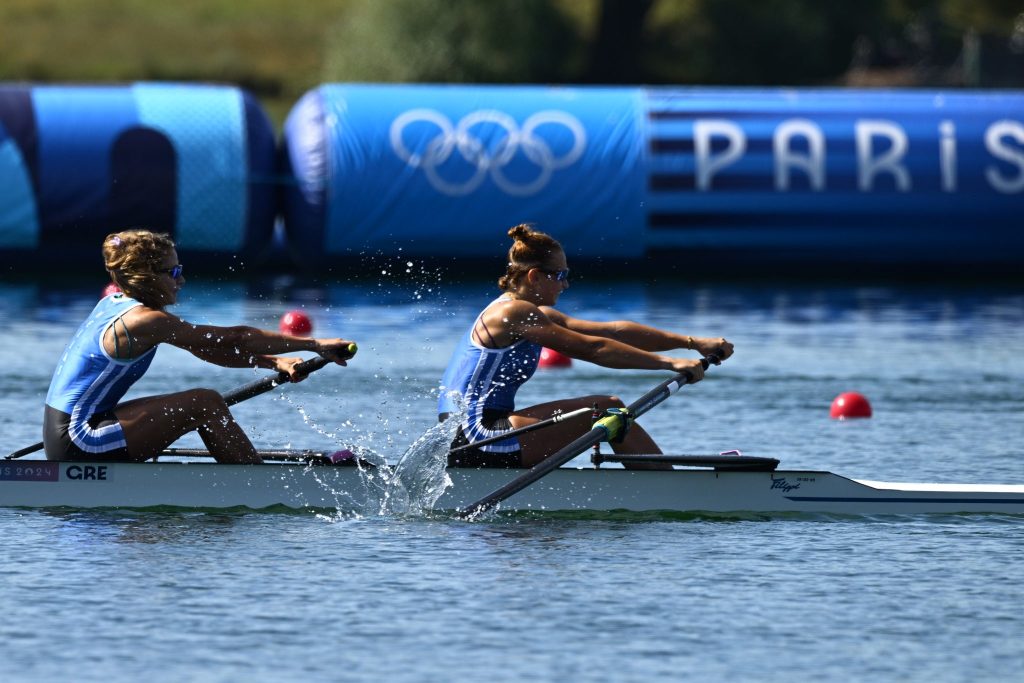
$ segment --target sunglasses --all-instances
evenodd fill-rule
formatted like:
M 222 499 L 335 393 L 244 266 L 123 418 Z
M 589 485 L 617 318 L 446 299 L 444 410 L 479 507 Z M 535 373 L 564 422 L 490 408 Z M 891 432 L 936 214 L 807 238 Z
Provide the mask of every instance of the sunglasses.
M 183 270 L 183 264 L 178 264 L 171 268 L 161 272 L 165 272 L 173 279 L 177 279 L 182 276 Z
M 553 271 L 544 271 L 549 277 L 553 277 L 555 280 L 560 282 L 564 281 L 568 281 L 570 274 L 570 269 L 563 269 L 565 270 Z

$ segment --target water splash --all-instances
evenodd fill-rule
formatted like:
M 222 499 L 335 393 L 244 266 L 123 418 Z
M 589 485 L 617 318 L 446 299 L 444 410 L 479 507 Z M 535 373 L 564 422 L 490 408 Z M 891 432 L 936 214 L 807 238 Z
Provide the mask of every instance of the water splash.
M 446 471 L 449 449 L 465 413 L 465 408 L 456 394 L 455 399 L 459 409 L 442 423 L 432 426 L 406 450 L 395 465 L 389 465 L 384 456 L 365 446 L 355 444 L 348 446 L 355 456 L 355 466 L 359 471 L 361 486 L 353 491 L 335 490 L 328 479 L 321 477 L 317 467 L 307 468 L 305 475 L 314 477 L 333 497 L 338 506 L 334 514 L 317 516 L 327 521 L 335 522 L 370 516 L 415 517 L 429 515 L 437 502 L 453 483 Z M 313 423 L 309 425 L 325 436 L 336 437 L 317 428 Z
M 459 412 L 429 429 L 407 449 L 393 469 L 380 503 L 379 514 L 384 515 L 419 516 L 430 513 L 436 503 L 452 483 L 446 471 L 449 450 L 464 413 Z

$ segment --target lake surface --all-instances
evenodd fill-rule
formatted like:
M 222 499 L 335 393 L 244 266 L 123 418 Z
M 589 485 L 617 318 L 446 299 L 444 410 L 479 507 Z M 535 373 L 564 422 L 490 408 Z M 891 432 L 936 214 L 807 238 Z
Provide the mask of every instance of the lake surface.
M 1024 657 L 1024 518 L 995 515 L 944 516 L 558 519 L 492 516 L 476 523 L 420 514 L 339 515 L 1 509 L 0 676 L 3 680 L 152 681 L 322 680 L 477 681 L 819 680 L 1003 681 L 1019 676 Z M 736 344 L 736 356 L 650 412 L 642 421 L 667 452 L 712 453 L 732 449 L 780 458 L 786 468 L 828 469 L 851 477 L 912 481 L 1024 483 L 1024 289 L 1016 286 L 823 286 L 608 282 L 592 273 L 564 295 L 559 308 L 578 317 L 635 320 L 696 335 L 724 335 Z M 496 294 L 490 281 L 457 284 L 397 261 L 377 278 L 317 285 L 283 279 L 254 282 L 191 280 L 174 312 L 191 321 L 275 327 L 286 309 L 306 309 L 319 333 L 358 340 L 361 351 L 347 368 L 329 367 L 307 380 L 236 406 L 235 413 L 259 447 L 362 448 L 393 461 L 435 421 L 436 385 L 451 349 L 481 306 Z M 39 440 L 42 405 L 52 369 L 77 324 L 92 308 L 105 281 L 84 288 L 37 282 L 0 282 L 3 454 Z M 665 372 L 615 371 L 577 362 L 570 370 L 538 372 L 519 394 L 523 405 L 559 396 L 611 392 L 630 402 L 662 380 Z M 163 348 L 130 397 L 205 385 L 227 392 L 261 374 L 211 367 L 174 348 Z M 870 398 L 876 415 L 870 420 L 839 422 L 828 419 L 830 401 L 842 391 L 858 391 Z

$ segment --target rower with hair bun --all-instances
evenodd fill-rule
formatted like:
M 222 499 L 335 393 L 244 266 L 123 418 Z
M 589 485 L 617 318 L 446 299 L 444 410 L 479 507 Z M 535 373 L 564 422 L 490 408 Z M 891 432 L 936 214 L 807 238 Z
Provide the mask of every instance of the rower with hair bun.
M 558 400 L 516 410 L 514 399 L 518 389 L 533 375 L 543 346 L 568 356 L 610 368 L 627 369 L 663 369 L 689 374 L 693 383 L 704 378 L 701 360 L 661 355 L 664 350 L 687 349 L 722 360 L 733 354 L 733 345 L 723 338 L 691 337 L 628 321 L 597 322 L 572 318 L 554 308 L 562 292 L 569 287 L 569 268 L 560 242 L 524 223 L 508 230 L 513 243 L 508 256 L 508 271 L 497 283 L 503 294 L 483 309 L 456 348 L 443 376 L 438 410 L 441 420 L 465 407 L 466 412 L 452 446 L 459 449 L 450 456 L 450 465 L 477 467 L 531 467 L 592 428 L 592 420 L 582 414 L 521 436 L 486 443 L 474 449 L 471 445 L 545 420 L 557 413 L 567 413 L 595 405 L 601 410 L 624 407 L 616 396 L 597 395 Z M 620 442 L 611 444 L 617 453 L 662 453 L 652 438 L 635 424 Z M 627 468 L 666 468 L 662 464 L 632 463 Z
M 261 459 L 247 435 L 235 421 L 223 397 L 211 389 L 195 389 L 119 402 L 126 392 L 148 369 L 158 345 L 165 342 L 186 350 L 201 359 L 225 367 L 256 367 L 276 370 L 294 381 L 302 381 L 301 358 L 272 355 L 297 351 L 312 351 L 343 366 L 355 349 L 348 340 L 302 338 L 244 326 L 223 327 L 191 324 L 164 310 L 175 302 L 185 279 L 173 241 L 168 236 L 145 230 L 129 230 L 108 235 L 102 244 L 105 267 L 121 292 L 104 297 L 74 335 L 55 370 L 46 399 L 43 444 L 49 460 L 78 461 L 141 461 L 154 457 L 183 434 L 196 430 L 214 458 L 221 462 L 260 463 Z

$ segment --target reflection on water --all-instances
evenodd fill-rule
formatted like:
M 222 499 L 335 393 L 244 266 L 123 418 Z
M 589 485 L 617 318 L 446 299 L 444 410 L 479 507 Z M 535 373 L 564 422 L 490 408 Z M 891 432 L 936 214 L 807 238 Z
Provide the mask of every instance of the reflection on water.
M 94 544 L 111 542 L 149 544 L 203 543 L 230 536 L 242 513 L 167 511 L 150 510 L 146 511 L 111 510 L 40 510 L 35 513 L 54 519 L 57 523 L 52 529 L 52 537 L 59 543 L 87 547 Z
M 978 285 L 928 285 L 842 286 L 792 283 L 730 284 L 727 279 L 714 283 L 603 280 L 599 275 L 581 281 L 574 270 L 573 283 L 560 302 L 607 312 L 643 309 L 706 311 L 713 310 L 732 315 L 754 315 L 806 323 L 822 322 L 860 315 L 930 320 L 970 317 L 991 318 L 1008 322 L 1024 320 L 1024 284 Z M 477 281 L 453 281 L 430 273 L 422 279 L 394 278 L 339 280 L 326 276 L 315 281 L 285 277 L 223 281 L 206 277 L 189 278 L 176 308 L 203 310 L 213 306 L 228 316 L 234 311 L 245 316 L 247 303 L 295 305 L 299 307 L 355 309 L 418 306 L 426 312 L 449 306 L 474 310 L 497 294 L 494 278 L 482 278 Z M 107 280 L 95 278 L 84 281 L 0 282 L 0 311 L 22 320 L 27 317 L 58 322 L 87 313 L 100 295 Z

